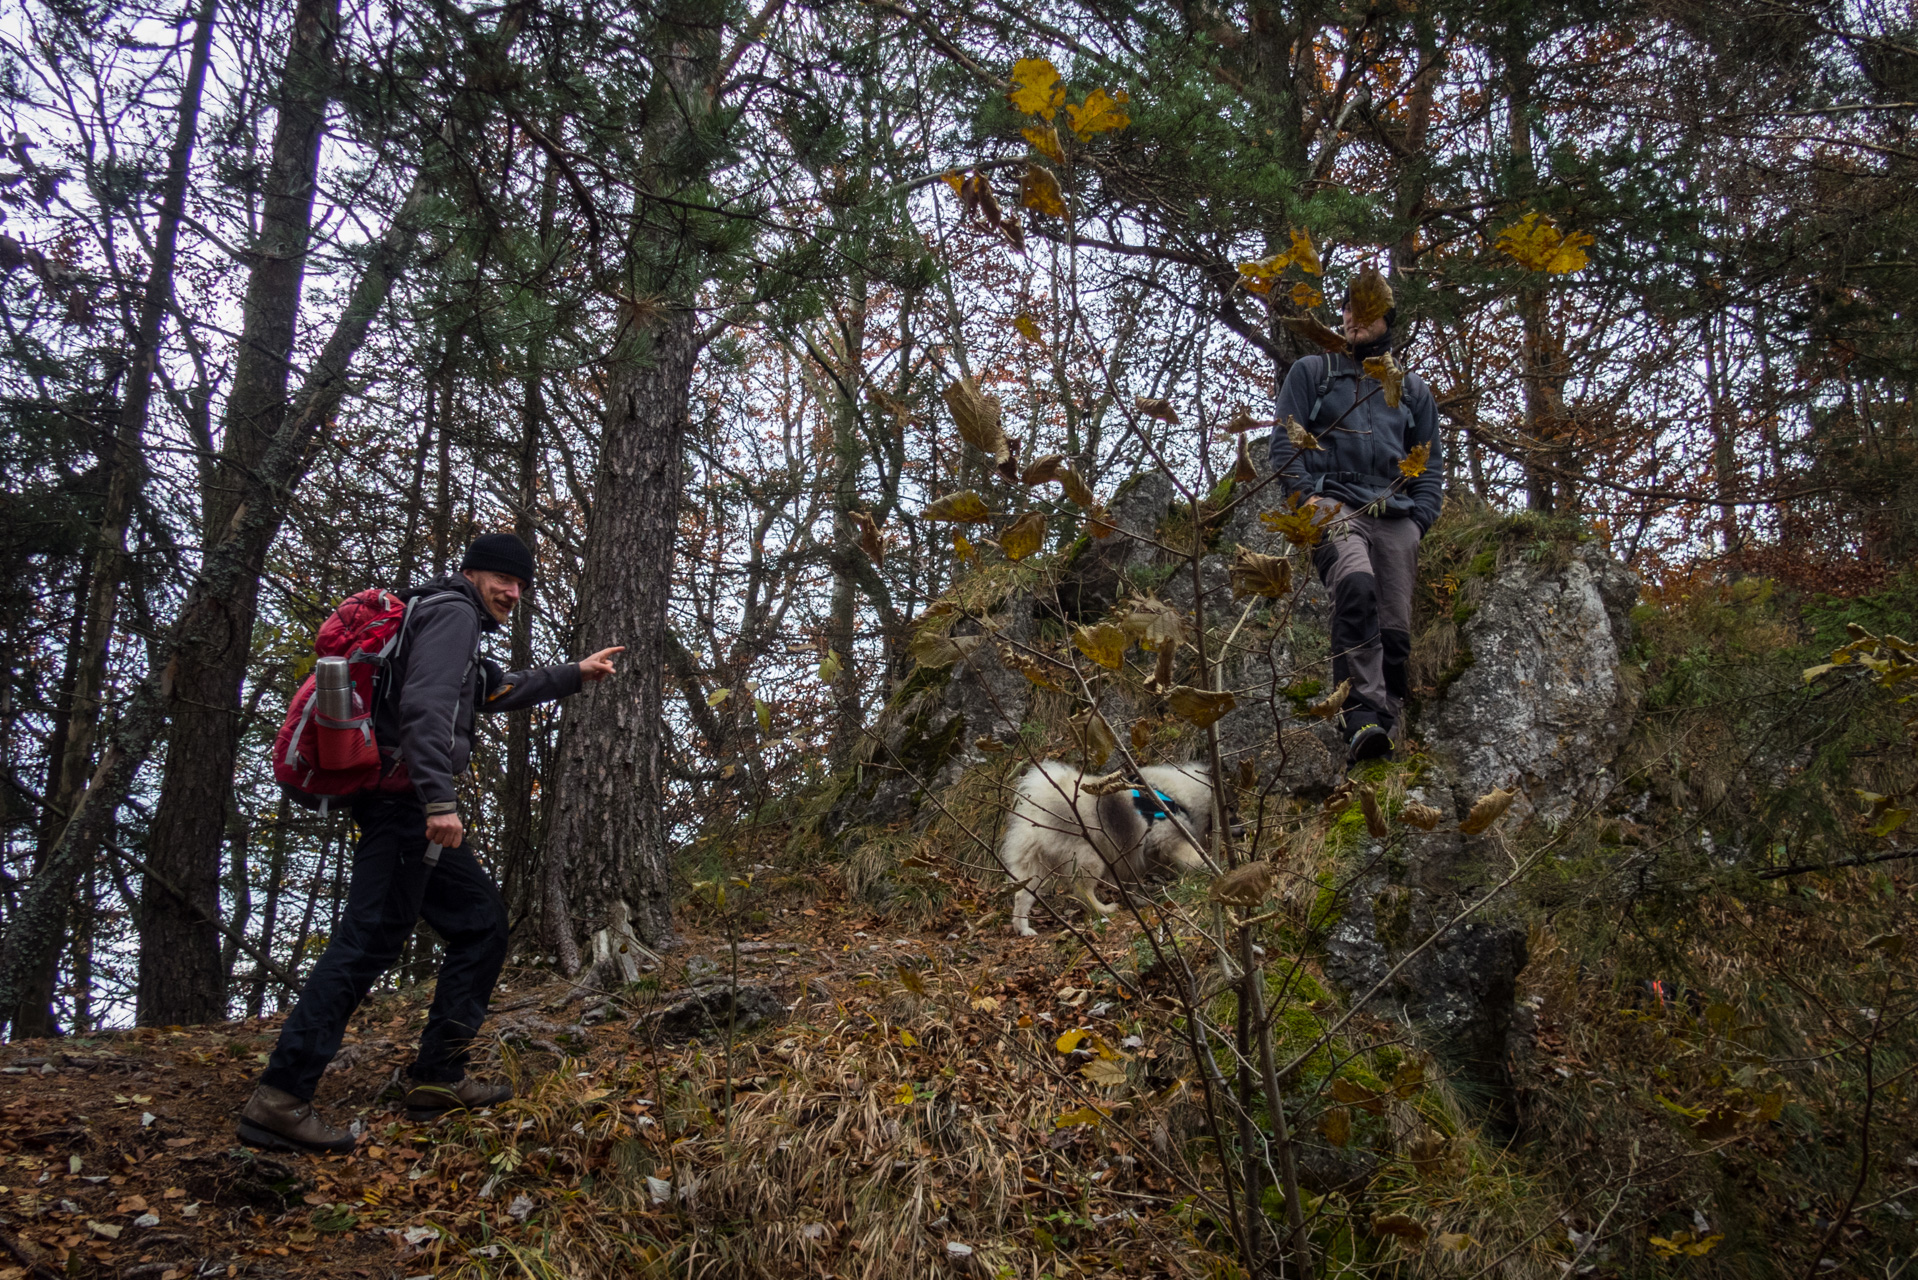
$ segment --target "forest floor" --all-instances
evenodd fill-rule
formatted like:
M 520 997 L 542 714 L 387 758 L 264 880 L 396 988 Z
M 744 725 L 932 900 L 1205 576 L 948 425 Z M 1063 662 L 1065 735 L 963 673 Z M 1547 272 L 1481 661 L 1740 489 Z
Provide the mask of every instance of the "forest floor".
M 239 1147 L 232 1125 L 277 1034 L 279 1017 L 187 1028 L 143 1028 L 0 1047 L 0 1203 L 0 1280 L 62 1275 L 157 1280 L 332 1274 L 339 1277 L 675 1275 L 1216 1274 L 1221 1224 L 1193 1211 L 1189 1188 L 1217 1183 L 1217 1166 L 1183 1140 L 1203 1128 L 1175 1065 L 1189 1061 L 1162 1018 L 1141 1017 L 1154 995 L 1121 985 L 1068 929 L 1019 940 L 1006 935 L 1004 916 L 963 898 L 907 935 L 828 885 L 807 905 L 784 910 L 773 926 L 733 939 L 687 929 L 658 970 L 616 996 L 580 989 L 541 970 L 509 971 L 498 990 L 475 1074 L 513 1078 L 520 1096 L 494 1111 L 410 1124 L 396 1102 L 431 986 L 376 993 L 357 1015 L 315 1101 L 332 1122 L 362 1126 L 358 1150 L 342 1157 L 267 1155 Z M 660 1017 L 689 982 L 730 983 L 736 961 L 739 987 L 769 990 L 781 1005 L 765 1025 L 680 1039 Z M 1123 956 L 1138 926 L 1111 922 L 1099 951 Z

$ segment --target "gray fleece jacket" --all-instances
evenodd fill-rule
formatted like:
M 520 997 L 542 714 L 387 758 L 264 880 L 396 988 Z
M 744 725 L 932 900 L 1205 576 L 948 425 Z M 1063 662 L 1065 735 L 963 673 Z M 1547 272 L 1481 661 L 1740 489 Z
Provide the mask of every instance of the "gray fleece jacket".
M 1384 497 L 1384 516 L 1413 518 L 1422 533 L 1437 519 L 1442 501 L 1443 476 L 1435 402 L 1429 387 L 1416 373 L 1405 374 L 1399 407 L 1387 407 L 1378 383 L 1362 374 L 1352 357 L 1327 353 L 1303 357 L 1293 364 L 1281 388 L 1277 409 L 1278 424 L 1269 447 L 1270 461 L 1292 491 L 1304 498 L 1323 495 L 1354 507 L 1366 507 Z M 1408 480 L 1399 474 L 1398 462 L 1420 443 L 1431 449 L 1423 475 Z M 1300 451 L 1292 445 L 1283 426 L 1288 418 L 1296 420 L 1319 438 L 1320 450 Z M 1312 411 L 1328 361 L 1332 375 L 1315 419 Z
M 477 712 L 510 712 L 577 693 L 583 684 L 577 663 L 506 673 L 479 653 L 481 634 L 501 629 L 486 610 L 475 587 L 458 573 L 400 594 L 411 602 L 397 664 L 387 673 L 387 686 L 375 713 L 375 731 L 382 744 L 394 744 L 429 815 L 457 812 L 454 779 L 468 767 Z

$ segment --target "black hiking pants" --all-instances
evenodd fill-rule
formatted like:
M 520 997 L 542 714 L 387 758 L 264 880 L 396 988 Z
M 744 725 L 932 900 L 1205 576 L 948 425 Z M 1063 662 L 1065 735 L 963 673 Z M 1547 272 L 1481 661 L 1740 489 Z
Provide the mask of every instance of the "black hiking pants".
M 304 1100 L 312 1098 L 327 1064 L 338 1050 L 349 1019 L 376 981 L 396 962 L 422 916 L 443 941 L 445 954 L 418 1055 L 408 1074 L 416 1081 L 446 1083 L 460 1080 L 507 952 L 508 924 L 503 898 L 468 849 L 439 849 L 437 866 L 427 867 L 424 805 L 411 795 L 363 795 L 353 800 L 351 812 L 359 832 L 347 901 L 338 926 L 289 1015 L 261 1081 Z

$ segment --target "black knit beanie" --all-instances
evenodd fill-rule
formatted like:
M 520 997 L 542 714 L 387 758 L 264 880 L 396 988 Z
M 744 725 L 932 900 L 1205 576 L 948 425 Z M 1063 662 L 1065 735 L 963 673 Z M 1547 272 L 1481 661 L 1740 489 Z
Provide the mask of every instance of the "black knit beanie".
M 461 571 L 492 571 L 517 577 L 529 587 L 534 579 L 534 561 L 531 551 L 519 537 L 512 533 L 491 533 L 476 538 L 470 546 L 460 564 Z

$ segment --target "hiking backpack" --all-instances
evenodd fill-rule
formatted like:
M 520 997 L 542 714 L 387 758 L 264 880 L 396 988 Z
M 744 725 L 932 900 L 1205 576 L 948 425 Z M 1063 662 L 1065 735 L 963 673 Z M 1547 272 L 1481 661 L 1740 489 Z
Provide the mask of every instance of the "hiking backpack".
M 373 587 L 344 599 L 320 628 L 314 643 L 316 657 L 344 657 L 351 680 L 352 717 L 340 720 L 321 714 L 317 692 L 317 673 L 308 675 L 294 696 L 273 746 L 273 766 L 276 779 L 297 799 L 325 808 L 330 799 L 366 791 L 407 791 L 411 785 L 407 770 L 390 748 L 383 752 L 374 732 L 374 711 L 386 688 L 385 674 L 403 639 L 410 606 L 394 593 Z

